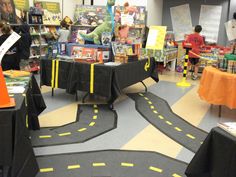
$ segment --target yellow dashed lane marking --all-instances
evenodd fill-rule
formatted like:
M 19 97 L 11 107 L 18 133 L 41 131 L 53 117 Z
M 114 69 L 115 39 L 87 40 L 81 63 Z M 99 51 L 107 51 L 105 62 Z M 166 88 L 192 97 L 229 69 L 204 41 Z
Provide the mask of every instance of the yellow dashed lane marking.
M 164 171 L 162 169 L 155 167 L 151 166 L 150 165 L 149 170 L 161 173 Z
M 171 176 L 176 177 L 183 177 L 177 174 L 174 174 Z
M 121 163 L 121 166 L 126 167 L 134 167 L 134 164 L 132 163 L 123 163 L 125 162 Z
M 60 137 L 67 136 L 71 135 L 71 132 L 68 132 L 64 133 L 58 134 Z
M 177 127 L 175 127 L 175 131 L 176 130 L 180 132 L 183 130 Z
M 94 115 L 93 118 L 95 121 L 97 119 L 97 115 Z
M 96 105 L 92 106 L 95 108 L 98 108 L 98 106 Z
M 153 103 L 150 101 L 147 103 L 151 105 Z
M 40 139 L 45 139 L 52 138 L 52 136 L 50 135 L 42 135 L 44 136 L 39 136 Z
M 88 125 L 91 127 L 95 125 L 96 123 L 97 122 L 92 122 Z
M 169 125 L 173 125 L 173 123 L 169 121 L 167 121 L 165 122 Z
M 163 120 L 165 118 L 163 116 L 159 115 L 158 117 Z
M 155 107 L 154 106 L 150 106 L 150 109 L 155 109 Z
M 149 100 L 149 98 L 145 97 L 144 98 L 145 100 Z
M 153 113 L 158 114 L 158 111 L 154 110 L 153 109 Z
M 189 134 L 186 135 L 186 136 L 192 139 L 196 139 L 193 135 Z
M 82 132 L 87 130 L 87 128 L 82 128 L 78 130 L 78 132 Z
M 98 113 L 98 109 L 94 109 L 94 113 L 97 114 Z
M 42 168 L 44 169 L 40 169 L 41 174 L 42 173 L 53 172 L 55 170 L 52 168 Z
M 104 163 L 93 163 L 93 167 L 102 167 L 107 165 Z
M 141 93 L 139 93 L 140 96 L 145 96 Z
M 74 169 L 79 169 L 80 167 L 80 165 L 71 165 L 70 167 L 69 165 L 67 169 L 71 170 Z

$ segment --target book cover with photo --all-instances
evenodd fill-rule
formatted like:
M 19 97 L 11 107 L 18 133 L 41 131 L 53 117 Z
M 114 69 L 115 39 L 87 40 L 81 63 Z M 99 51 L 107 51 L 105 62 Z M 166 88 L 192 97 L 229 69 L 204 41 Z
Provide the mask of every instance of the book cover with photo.
M 111 41 L 112 41 L 112 37 L 111 33 L 107 32 L 103 32 L 101 37 L 101 41 L 103 45 L 110 45 Z

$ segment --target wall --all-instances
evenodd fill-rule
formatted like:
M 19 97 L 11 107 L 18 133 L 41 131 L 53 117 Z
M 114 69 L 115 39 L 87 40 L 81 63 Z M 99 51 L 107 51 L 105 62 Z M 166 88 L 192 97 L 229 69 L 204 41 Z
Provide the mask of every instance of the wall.
M 162 24 L 162 20 L 163 0 L 148 0 L 147 3 L 147 11 L 148 15 L 147 22 L 147 26 L 154 25 L 160 25 Z
M 233 17 L 234 12 L 236 12 L 236 0 L 230 0 L 230 6 L 229 19 L 232 19 Z
M 126 2 L 129 2 L 130 5 L 143 6 L 147 6 L 147 1 L 150 1 L 148 0 L 116 0 L 116 5 L 122 5 Z M 107 1 L 108 0 L 94 0 L 94 5 L 106 5 Z
M 162 24 L 166 26 L 168 26 L 168 30 L 173 30 L 172 27 L 171 17 L 170 12 L 170 7 L 176 6 L 188 3 L 190 6 L 191 13 L 193 26 L 197 25 L 199 22 L 200 9 L 201 5 L 222 5 L 222 13 L 220 27 L 218 41 L 218 43 L 222 45 L 226 45 L 227 39 L 224 24 L 228 19 L 228 10 L 229 4 L 228 0 L 184 0 L 164 0 L 163 3 L 163 13 Z

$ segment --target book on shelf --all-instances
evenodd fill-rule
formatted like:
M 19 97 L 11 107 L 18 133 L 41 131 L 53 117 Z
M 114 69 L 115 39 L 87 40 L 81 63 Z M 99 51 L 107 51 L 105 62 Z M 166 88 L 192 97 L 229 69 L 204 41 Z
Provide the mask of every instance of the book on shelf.
M 226 131 L 234 136 L 236 136 L 236 122 L 223 122 L 225 123 L 221 122 L 223 123 L 218 123 L 218 127 L 219 127 Z

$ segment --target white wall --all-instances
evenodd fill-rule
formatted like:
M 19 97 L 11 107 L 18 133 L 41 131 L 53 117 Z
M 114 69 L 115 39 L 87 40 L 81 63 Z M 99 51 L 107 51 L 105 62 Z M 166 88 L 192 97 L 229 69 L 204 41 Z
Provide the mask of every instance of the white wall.
M 147 1 L 150 1 L 148 0 L 116 0 L 116 5 L 122 5 L 126 2 L 129 2 L 130 5 L 143 6 L 147 6 Z M 94 5 L 106 5 L 107 1 L 108 0 L 94 0 Z
M 162 12 L 163 6 L 163 0 L 148 0 L 147 3 L 147 11 L 148 15 L 147 22 L 147 26 L 154 25 L 162 25 L 162 14 L 163 10 Z

